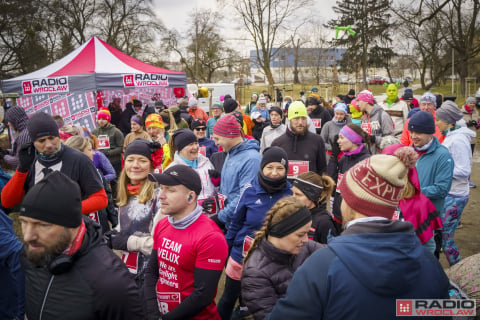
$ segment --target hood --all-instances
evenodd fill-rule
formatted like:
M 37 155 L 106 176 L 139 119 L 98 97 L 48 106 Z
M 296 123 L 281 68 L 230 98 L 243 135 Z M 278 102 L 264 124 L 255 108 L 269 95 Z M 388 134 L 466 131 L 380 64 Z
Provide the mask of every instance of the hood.
M 448 137 L 457 135 L 462 135 L 466 136 L 469 140 L 476 137 L 476 132 L 475 132 L 471 130 L 466 127 L 459 127 L 461 128 L 451 131 L 450 130 L 447 134 Z
M 12 107 L 7 110 L 4 118 L 5 122 L 9 122 L 12 124 L 16 131 L 20 132 L 24 130 L 26 128 L 28 120 L 28 117 L 25 111 L 22 107 L 15 106 L 13 107 Z
M 383 220 L 358 223 L 351 226 L 340 236 L 330 240 L 328 245 L 341 261 L 361 284 L 379 295 L 398 296 L 410 290 L 413 286 L 417 285 L 420 267 L 420 257 L 425 253 L 416 235 L 412 224 L 408 222 Z
M 378 113 L 382 111 L 379 111 L 384 109 L 380 106 L 376 104 L 373 107 L 373 108 L 370 114 L 370 117 L 372 117 Z
M 234 147 L 230 150 L 229 154 L 233 155 L 241 152 L 247 150 L 252 150 L 259 151 L 260 149 L 260 147 L 258 141 L 254 139 L 245 139 L 244 141 Z

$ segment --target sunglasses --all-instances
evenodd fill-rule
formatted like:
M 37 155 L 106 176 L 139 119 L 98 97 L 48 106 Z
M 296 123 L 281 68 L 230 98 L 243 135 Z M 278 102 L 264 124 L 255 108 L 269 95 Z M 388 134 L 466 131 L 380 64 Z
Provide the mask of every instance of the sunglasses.
M 194 129 L 197 131 L 206 131 L 206 127 L 202 127 L 200 128 L 198 127 Z

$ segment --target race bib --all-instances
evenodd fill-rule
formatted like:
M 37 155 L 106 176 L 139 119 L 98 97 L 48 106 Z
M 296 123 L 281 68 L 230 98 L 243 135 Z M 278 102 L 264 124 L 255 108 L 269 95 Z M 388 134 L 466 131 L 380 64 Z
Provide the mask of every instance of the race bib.
M 245 258 L 247 254 L 253 243 L 254 239 L 252 237 L 248 236 L 246 236 L 243 243 L 243 257 Z
M 88 215 L 89 218 L 97 223 L 100 223 L 99 218 L 98 212 L 94 212 L 89 214 Z
M 289 170 L 287 176 L 289 178 L 296 178 L 299 174 L 310 171 L 309 170 L 309 161 L 295 161 L 291 160 L 293 161 L 289 161 Z
M 344 174 L 339 173 L 338 175 L 337 182 L 336 192 L 340 193 L 340 185 L 343 179 L 344 175 Z
M 204 156 L 206 156 L 206 148 L 205 146 L 201 146 L 200 148 L 199 146 L 199 153 L 203 155 Z
M 170 312 L 175 308 L 181 303 L 181 296 L 179 292 L 160 292 L 156 291 L 157 296 L 157 300 L 159 309 L 161 314 L 164 315 Z
M 98 149 L 110 149 L 109 136 L 107 135 L 99 135 L 98 138 Z
M 391 220 L 393 221 L 398 220 L 399 220 L 400 216 L 400 212 L 399 210 L 395 210 L 395 211 Z
M 218 201 L 218 208 L 219 210 L 223 210 L 225 207 L 225 202 L 227 197 L 224 195 L 219 193 L 218 195 L 217 193 Z
M 313 124 L 315 128 L 321 128 L 322 119 L 311 119 Z
M 125 264 L 129 270 L 131 274 L 137 274 L 138 268 L 138 252 L 122 251 L 122 260 Z
M 362 122 L 361 127 L 364 131 L 370 135 L 372 135 L 372 125 L 369 123 L 363 123 Z

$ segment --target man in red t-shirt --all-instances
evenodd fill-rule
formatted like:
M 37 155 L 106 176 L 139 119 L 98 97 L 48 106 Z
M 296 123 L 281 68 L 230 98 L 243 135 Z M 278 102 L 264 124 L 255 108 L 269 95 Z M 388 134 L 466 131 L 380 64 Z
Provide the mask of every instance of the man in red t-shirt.
M 202 208 L 197 205 L 197 198 L 202 189 L 201 180 L 195 170 L 188 166 L 176 165 L 171 167 L 161 174 L 150 174 L 149 179 L 159 183 L 161 191 L 159 197 L 161 205 L 161 213 L 168 216 L 159 221 L 155 228 L 153 237 L 154 241 L 152 253 L 145 275 L 145 297 L 147 304 L 148 319 L 159 319 L 161 313 L 162 320 L 183 319 L 220 319 L 214 300 L 218 284 L 228 253 L 228 247 L 223 234 L 216 224 L 202 213 Z

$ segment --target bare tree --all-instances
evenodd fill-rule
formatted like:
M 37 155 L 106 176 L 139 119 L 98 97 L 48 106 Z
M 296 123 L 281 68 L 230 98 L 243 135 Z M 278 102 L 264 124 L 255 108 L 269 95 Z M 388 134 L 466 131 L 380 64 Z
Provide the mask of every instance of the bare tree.
M 218 27 L 218 14 L 205 10 L 191 12 L 190 17 L 191 24 L 188 29 L 187 36 L 183 39 L 176 30 L 170 30 L 164 40 L 166 44 L 165 49 L 168 52 L 174 51 L 179 57 L 181 62 L 184 67 L 188 77 L 197 82 L 211 82 L 215 72 L 223 68 L 232 67 L 240 61 L 238 53 L 234 50 L 225 45 L 225 41 L 221 36 Z
M 270 64 L 278 49 L 284 47 L 288 41 L 283 42 L 279 42 L 279 32 L 288 28 L 295 29 L 304 22 L 297 17 L 294 22 L 294 17 L 300 10 L 309 8 L 312 3 L 312 0 L 219 0 L 222 2 L 227 2 L 237 13 L 240 17 L 244 27 L 251 37 L 256 49 L 256 63 L 260 69 L 262 69 L 270 85 L 275 83 Z

